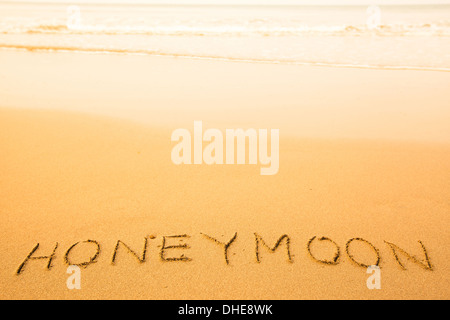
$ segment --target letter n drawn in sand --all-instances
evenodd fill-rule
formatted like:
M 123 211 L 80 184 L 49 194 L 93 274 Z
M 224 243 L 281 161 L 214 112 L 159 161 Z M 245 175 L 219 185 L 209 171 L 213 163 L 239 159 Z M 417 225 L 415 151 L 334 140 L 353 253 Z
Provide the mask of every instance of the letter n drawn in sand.
M 149 236 L 144 238 L 144 244 L 143 248 L 142 255 L 140 256 L 126 244 L 123 241 L 119 240 L 117 241 L 111 262 L 112 265 L 115 265 L 118 251 L 120 244 L 126 248 L 127 252 L 131 254 L 137 259 L 139 263 L 144 263 L 146 260 L 146 256 L 148 245 L 148 239 L 153 239 L 156 237 L 154 236 Z
M 184 238 L 190 238 L 190 236 L 183 234 L 184 235 L 163 236 L 163 238 L 160 253 L 160 257 L 162 261 L 166 262 L 183 261 L 187 262 L 193 260 L 182 254 L 181 256 L 177 257 L 166 257 L 166 253 L 167 249 L 190 249 L 189 245 L 185 243 L 176 245 L 167 245 L 166 243 L 167 239 L 177 239 L 181 240 Z
M 400 248 L 396 245 L 392 243 L 390 243 L 386 241 L 385 242 L 391 249 L 394 256 L 397 262 L 403 270 L 406 270 L 406 268 L 402 262 L 400 260 L 398 256 L 397 251 L 405 256 L 410 260 L 419 265 L 426 270 L 428 270 L 433 271 L 433 267 L 430 260 L 426 249 L 423 243 L 420 240 L 418 241 L 421 246 L 424 253 L 424 261 L 422 261 L 406 252 L 406 251 Z
M 292 263 L 293 262 L 290 251 L 290 240 L 289 236 L 285 234 L 283 235 L 278 239 L 273 247 L 268 246 L 264 241 L 261 236 L 260 236 L 256 233 L 254 233 L 255 237 L 255 242 L 256 246 L 255 247 L 256 259 L 259 264 L 260 262 L 260 252 L 259 247 L 260 249 L 260 244 L 266 248 L 272 253 L 276 251 L 284 239 L 286 242 L 286 251 L 288 259 L 288 262 Z

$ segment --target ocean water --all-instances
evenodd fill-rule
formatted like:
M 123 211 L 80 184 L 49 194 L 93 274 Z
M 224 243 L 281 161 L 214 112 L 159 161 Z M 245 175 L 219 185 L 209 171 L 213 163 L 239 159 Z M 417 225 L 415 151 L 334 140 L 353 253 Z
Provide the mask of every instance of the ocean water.
M 370 68 L 415 69 L 450 71 L 450 6 L 383 6 L 379 7 L 351 6 L 174 6 L 117 4 L 113 5 L 83 4 L 78 5 L 35 3 L 0 3 L 0 50 L 28 50 L 73 51 L 89 53 L 159 55 L 193 58 L 310 65 L 349 66 Z

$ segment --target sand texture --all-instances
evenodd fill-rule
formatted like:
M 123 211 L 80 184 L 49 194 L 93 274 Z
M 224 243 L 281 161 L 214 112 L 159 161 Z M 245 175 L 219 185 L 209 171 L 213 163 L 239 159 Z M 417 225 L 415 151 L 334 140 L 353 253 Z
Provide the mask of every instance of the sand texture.
M 450 147 L 448 97 L 449 73 L 431 72 L 316 68 L 158 58 L 64 54 L 14 53 L 3 52 L 1 56 L 17 59 L 0 70 L 0 299 L 95 299 L 99 298 L 142 299 L 446 299 L 450 297 L 449 269 L 450 251 Z M 171 160 L 171 131 L 181 126 L 192 130 L 193 120 L 203 120 L 207 127 L 280 128 L 280 171 L 275 176 L 261 176 L 257 165 L 174 165 Z M 84 264 L 81 290 L 67 289 L 67 264 Z M 364 266 L 380 261 L 382 290 L 369 290 L 366 285 L 368 275 Z M 33 257 L 54 255 L 49 270 L 47 259 L 23 261 L 35 249 Z

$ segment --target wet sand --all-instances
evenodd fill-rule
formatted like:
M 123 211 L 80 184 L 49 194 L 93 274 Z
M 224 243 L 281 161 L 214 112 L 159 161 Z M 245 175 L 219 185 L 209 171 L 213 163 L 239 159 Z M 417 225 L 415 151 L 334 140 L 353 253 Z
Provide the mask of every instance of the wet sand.
M 449 295 L 449 249 L 450 135 L 447 87 L 450 82 L 450 74 L 435 72 L 316 68 L 142 57 L 12 52 L 0 52 L 0 59 L 10 61 L 0 72 L 0 189 L 2 196 L 0 200 L 0 295 L 1 299 L 32 298 L 256 299 L 336 298 L 341 299 L 447 299 Z M 182 127 L 192 130 L 193 120 L 202 120 L 207 127 L 280 128 L 280 172 L 273 176 L 259 176 L 259 166 L 175 165 L 170 160 L 172 130 Z M 101 247 L 95 263 L 82 270 L 82 290 L 67 290 L 64 254 L 75 242 L 95 239 Z M 306 246 L 313 236 L 330 238 L 339 246 L 340 254 L 335 266 L 314 261 Z M 375 252 L 365 241 L 353 241 L 347 255 L 346 242 L 354 238 L 366 239 L 379 250 L 382 290 L 367 290 L 367 270 L 356 263 L 373 264 L 378 259 Z M 386 241 L 395 244 L 420 260 L 426 259 L 420 241 L 426 249 L 433 271 L 398 254 L 406 270 L 402 270 Z M 330 242 L 317 240 L 309 247 L 313 256 L 322 260 L 333 259 L 336 247 Z M 51 270 L 46 270 L 47 260 L 30 260 L 18 276 L 17 269 L 38 242 L 37 255 L 49 255 L 58 243 Z M 255 233 L 271 247 L 284 234 L 290 238 L 290 262 L 284 240 L 274 254 L 260 245 L 259 264 L 256 255 Z M 94 255 L 96 246 L 91 243 L 81 243 L 71 251 L 70 261 L 81 262 Z M 166 257 L 189 257 L 192 261 L 161 261 L 163 236 L 188 235 L 181 238 L 166 238 L 166 245 L 189 244 L 187 249 L 168 249 Z M 148 241 L 145 263 L 141 263 L 121 245 L 111 265 L 117 241 L 121 240 L 141 255 L 145 237 Z M 225 243 L 238 233 L 228 250 L 228 265 L 221 245 L 212 241 L 205 234 Z

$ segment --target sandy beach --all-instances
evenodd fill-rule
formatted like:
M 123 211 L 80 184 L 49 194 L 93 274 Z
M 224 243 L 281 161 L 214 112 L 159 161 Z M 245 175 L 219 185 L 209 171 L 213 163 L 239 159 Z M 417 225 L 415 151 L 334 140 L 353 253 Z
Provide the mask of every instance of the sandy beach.
M 448 108 L 450 73 L 445 72 L 313 67 L 137 56 L 1 51 L 0 85 L 0 262 L 0 299 L 406 299 L 448 299 L 449 295 L 450 185 L 450 113 Z M 193 120 L 202 120 L 208 128 L 280 128 L 280 170 L 275 176 L 261 176 L 256 165 L 174 165 L 171 160 L 171 132 L 179 127 L 192 130 Z M 86 240 L 95 240 L 100 249 L 95 262 L 82 269 L 82 290 L 68 290 L 65 256 L 73 244 L 80 242 L 70 253 L 70 262 L 81 263 L 96 255 L 97 245 Z M 373 264 L 380 259 L 382 290 L 368 290 L 366 269 L 356 263 Z M 35 256 L 49 256 L 58 243 L 49 271 L 46 260 L 29 260 L 18 275 L 18 268 L 39 242 Z M 285 238 L 273 254 L 259 242 L 259 264 L 257 260 L 256 239 L 261 239 L 271 248 L 285 234 L 289 239 L 289 255 Z M 143 264 L 121 244 L 114 256 L 118 239 L 142 257 L 143 245 L 148 242 Z M 410 260 L 397 249 L 400 266 L 387 242 L 394 244 L 418 260 Z M 335 265 L 318 262 L 333 259 L 338 245 L 339 255 Z M 235 236 L 224 258 L 224 246 L 210 239 L 226 243 Z M 186 248 L 170 248 L 162 255 L 163 243 L 167 246 L 188 244 Z M 163 261 L 164 257 L 186 258 L 190 261 Z M 318 241 L 323 236 L 333 241 Z

